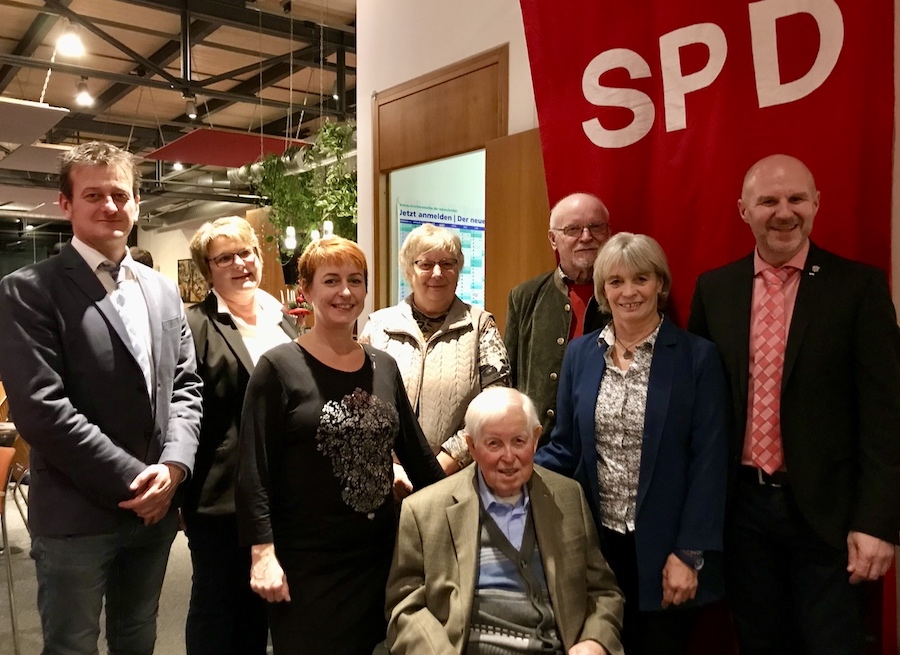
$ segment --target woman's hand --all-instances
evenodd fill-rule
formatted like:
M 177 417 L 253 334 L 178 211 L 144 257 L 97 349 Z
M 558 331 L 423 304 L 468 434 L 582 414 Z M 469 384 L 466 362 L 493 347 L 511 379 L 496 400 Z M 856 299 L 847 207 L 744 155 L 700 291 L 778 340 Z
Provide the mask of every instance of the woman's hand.
M 393 465 L 394 480 L 393 485 L 393 496 L 398 502 L 413 492 L 413 486 L 402 465 L 395 462 Z
M 436 458 L 439 464 L 446 475 L 449 476 L 460 471 L 461 467 L 458 461 L 451 456 L 448 452 L 442 450 L 437 454 Z
M 698 572 L 686 564 L 673 553 L 669 555 L 662 573 L 663 598 L 662 603 L 663 609 L 672 605 L 677 606 L 695 597 L 698 584 Z
M 251 559 L 250 582 L 251 589 L 268 602 L 291 601 L 286 576 L 275 554 L 274 543 L 254 545 L 251 548 Z

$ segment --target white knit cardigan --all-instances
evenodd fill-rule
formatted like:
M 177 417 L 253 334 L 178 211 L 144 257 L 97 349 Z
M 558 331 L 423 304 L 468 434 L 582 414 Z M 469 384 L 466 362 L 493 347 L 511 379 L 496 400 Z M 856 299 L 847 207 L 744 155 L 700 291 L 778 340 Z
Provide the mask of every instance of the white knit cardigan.
M 479 367 L 480 345 L 483 333 L 497 328 L 491 314 L 480 308 L 469 305 L 455 298 L 441 327 L 426 342 L 413 316 L 410 296 L 395 306 L 376 311 L 370 317 L 358 340 L 389 353 L 397 362 L 408 396 L 422 428 L 435 455 L 443 449 L 462 466 L 470 462 L 463 431 L 464 416 L 469 403 L 483 388 Z M 497 362 L 497 370 L 505 369 L 506 374 L 485 386 L 508 385 L 508 367 Z

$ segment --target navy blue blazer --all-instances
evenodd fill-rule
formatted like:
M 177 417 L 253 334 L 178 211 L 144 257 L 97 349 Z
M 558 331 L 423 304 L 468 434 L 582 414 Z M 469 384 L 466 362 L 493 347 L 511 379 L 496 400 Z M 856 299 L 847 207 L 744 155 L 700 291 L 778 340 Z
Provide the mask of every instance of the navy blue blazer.
M 0 280 L 0 367 L 20 435 L 31 445 L 30 527 L 36 536 L 104 534 L 141 521 L 134 512 L 118 508 L 118 502 L 132 498 L 131 481 L 150 464 L 173 461 L 192 471 L 200 426 L 202 383 L 196 372 L 194 349 L 183 306 L 175 284 L 143 264 L 134 267 L 148 308 L 156 389 L 151 398 L 122 319 L 95 273 L 70 244 L 55 257 L 21 268 Z M 177 502 L 171 503 L 170 513 L 177 510 Z
M 651 363 L 638 486 L 635 535 L 641 611 L 662 608 L 662 573 L 667 557 L 676 549 L 703 550 L 708 564 L 700 571 L 698 593 L 692 604 L 704 604 L 722 596 L 723 588 L 720 559 L 713 554 L 721 551 L 725 507 L 728 418 L 726 384 L 719 356 L 713 343 L 679 329 L 667 318 L 660 328 Z M 557 399 L 557 421 L 548 444 L 537 451 L 535 463 L 578 480 L 583 489 L 599 532 L 601 532 L 594 411 L 605 368 L 606 342 L 599 340 L 600 329 L 573 341 L 566 350 Z

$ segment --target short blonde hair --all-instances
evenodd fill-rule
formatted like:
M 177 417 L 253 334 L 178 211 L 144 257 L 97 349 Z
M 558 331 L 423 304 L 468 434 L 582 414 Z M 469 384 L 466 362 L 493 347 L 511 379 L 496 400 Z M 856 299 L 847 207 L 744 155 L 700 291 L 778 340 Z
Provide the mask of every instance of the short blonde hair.
M 456 232 L 426 222 L 409 233 L 399 252 L 399 262 L 402 273 L 407 282 L 412 283 L 413 269 L 414 263 L 422 254 L 435 250 L 447 250 L 457 261 L 457 272 L 461 271 L 464 265 L 464 258 L 460 238 Z
M 605 294 L 605 284 L 615 266 L 623 265 L 631 273 L 654 273 L 662 282 L 661 290 L 658 295 L 658 305 L 660 309 L 664 307 L 668 299 L 672 283 L 672 279 L 666 256 L 658 242 L 647 235 L 619 232 L 610 238 L 602 248 L 595 261 L 593 276 L 595 297 L 601 310 L 607 312 L 611 310 Z
M 339 236 L 330 236 L 311 242 L 304 251 L 298 262 L 299 279 L 304 286 L 308 287 L 312 284 L 316 270 L 323 265 L 332 264 L 343 265 L 347 264 L 355 266 L 363 273 L 366 286 L 368 285 L 368 275 L 366 259 L 364 253 L 357 243 Z
M 209 261 L 209 250 L 213 241 L 220 237 L 230 238 L 240 242 L 253 250 L 257 263 L 257 269 L 260 273 L 263 268 L 263 260 L 258 238 L 252 226 L 244 218 L 237 216 L 227 216 L 203 224 L 191 238 L 190 249 L 193 261 L 210 286 L 212 282 Z

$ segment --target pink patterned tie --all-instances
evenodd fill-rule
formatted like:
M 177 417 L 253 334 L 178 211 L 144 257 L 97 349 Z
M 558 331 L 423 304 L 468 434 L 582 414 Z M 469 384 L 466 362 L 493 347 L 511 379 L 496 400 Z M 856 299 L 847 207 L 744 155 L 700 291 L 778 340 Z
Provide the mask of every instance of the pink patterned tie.
M 767 473 L 771 474 L 783 468 L 784 460 L 780 423 L 780 404 L 786 337 L 784 282 L 798 269 L 791 267 L 764 269 L 761 273 L 765 286 L 763 301 L 759 311 L 758 322 L 759 328 L 751 348 L 753 355 L 750 374 L 754 383 L 753 416 L 751 431 L 751 458 L 753 463 Z

